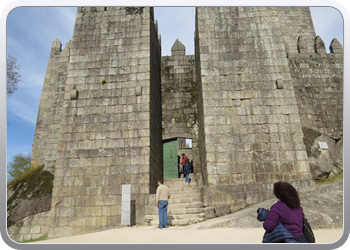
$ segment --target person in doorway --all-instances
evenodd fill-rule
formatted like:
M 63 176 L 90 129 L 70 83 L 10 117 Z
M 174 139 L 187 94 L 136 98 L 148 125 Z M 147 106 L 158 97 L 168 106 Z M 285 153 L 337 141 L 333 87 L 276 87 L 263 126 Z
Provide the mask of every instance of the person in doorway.
M 265 221 L 262 226 L 266 231 L 263 238 L 263 243 L 307 243 L 303 233 L 303 211 L 300 205 L 300 199 L 297 190 L 290 184 L 286 182 L 281 181 L 274 183 L 273 191 L 275 196 L 279 199 L 270 209 L 270 211 L 260 208 L 258 210 L 258 221 Z
M 182 160 L 180 164 L 179 163 L 180 171 L 181 172 L 183 173 L 184 167 L 183 169 L 184 164 L 185 166 L 186 160 L 187 159 L 189 158 L 183 153 L 180 155 L 182 156 Z M 181 177 L 184 178 L 185 178 L 185 176 Z
M 181 176 L 181 171 L 182 171 L 180 167 L 180 160 L 181 158 L 178 154 L 178 163 L 177 161 L 178 165 L 178 178 L 182 177 Z
M 188 157 L 185 161 L 187 162 L 184 164 L 184 173 L 186 180 L 186 185 L 187 183 L 190 187 L 189 173 L 190 175 L 190 165 Z
M 158 207 L 159 219 L 159 224 L 158 228 L 163 229 L 161 228 L 166 228 L 168 227 L 167 222 L 167 213 L 168 201 L 170 197 L 170 193 L 169 190 L 167 186 L 163 185 L 163 180 L 158 180 L 158 187 L 156 191 L 156 206 Z

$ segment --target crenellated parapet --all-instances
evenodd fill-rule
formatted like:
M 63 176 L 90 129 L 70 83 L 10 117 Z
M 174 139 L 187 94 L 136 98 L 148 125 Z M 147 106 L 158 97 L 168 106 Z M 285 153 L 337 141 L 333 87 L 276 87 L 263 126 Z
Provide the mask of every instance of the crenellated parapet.
M 295 93 L 297 99 L 300 117 L 302 122 L 302 126 L 318 131 L 334 139 L 341 139 L 343 132 L 343 51 L 342 46 L 337 39 L 333 39 L 329 48 L 331 53 L 327 53 L 324 41 L 319 36 L 315 37 L 313 46 L 314 51 L 309 50 L 304 38 L 301 35 L 298 39 L 297 48 L 298 53 L 289 54 L 289 64 L 292 76 Z
M 339 41 L 335 38 L 334 38 L 331 43 L 330 48 L 331 53 L 339 54 L 343 54 L 343 48 Z
M 298 37 L 297 46 L 297 50 L 299 54 L 317 53 L 318 54 L 325 54 L 327 53 L 326 46 L 324 42 L 321 37 L 317 36 L 315 37 L 313 45 L 314 50 L 312 51 L 308 50 L 310 46 L 308 46 L 306 38 L 304 36 L 300 36 Z M 331 43 L 329 48 L 331 53 L 338 54 L 343 54 L 343 50 L 342 46 L 336 38 L 334 38 Z
M 158 179 L 175 178 L 179 149 L 194 160 L 194 171 L 201 181 L 201 198 L 204 206 L 237 206 L 236 201 L 240 204 L 251 204 L 273 197 L 273 183 L 281 180 L 290 182 L 301 192 L 313 190 L 317 176 L 334 173 L 342 171 L 343 103 L 343 47 L 336 38 L 331 42 L 328 54 L 324 41 L 315 34 L 309 7 L 200 7 L 196 8 L 195 55 L 186 55 L 186 47 L 177 39 L 171 49 L 171 56 L 161 56 L 161 38 L 158 32 L 158 24 L 151 7 L 78 7 L 73 36 L 63 49 L 58 38 L 53 42 L 42 91 L 32 151 L 33 164 L 42 165 L 54 175 L 52 193 L 45 213 L 35 214 L 11 226 L 8 232 L 14 240 L 25 240 L 45 234 L 52 238 L 76 235 L 116 228 L 125 225 L 122 218 L 122 185 L 131 184 L 131 225 L 144 222 L 151 203 L 153 207 Z M 328 142 L 329 150 L 318 151 L 318 142 Z M 183 146 L 186 138 L 192 138 L 192 149 Z M 305 142 L 305 135 L 312 132 L 311 142 Z M 22 207 L 28 210 L 25 201 Z

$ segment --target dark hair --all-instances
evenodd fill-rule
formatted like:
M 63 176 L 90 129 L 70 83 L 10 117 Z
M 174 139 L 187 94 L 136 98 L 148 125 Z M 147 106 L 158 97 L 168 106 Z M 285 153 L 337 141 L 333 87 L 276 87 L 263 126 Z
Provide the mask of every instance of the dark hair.
M 289 208 L 294 209 L 299 208 L 300 206 L 300 199 L 297 190 L 290 184 L 286 182 L 280 181 L 275 183 L 274 184 L 274 195 L 288 206 Z
M 187 162 L 189 162 L 189 159 L 187 158 L 184 160 Z
M 161 179 L 157 181 L 160 182 L 162 185 L 163 183 L 163 179 Z

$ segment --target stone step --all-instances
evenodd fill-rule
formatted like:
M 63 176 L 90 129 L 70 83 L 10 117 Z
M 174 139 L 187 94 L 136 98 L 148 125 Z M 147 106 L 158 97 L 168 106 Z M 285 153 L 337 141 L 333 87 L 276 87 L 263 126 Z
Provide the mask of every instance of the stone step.
M 196 214 L 188 214 L 172 215 L 168 215 L 168 220 L 171 219 L 171 220 L 188 219 L 204 218 L 204 213 L 200 213 Z M 158 214 L 156 215 L 146 215 L 145 218 L 146 221 L 159 220 L 159 216 Z
M 201 203 L 189 204 L 184 206 L 183 204 L 169 204 L 168 207 L 168 214 L 174 215 L 183 214 L 194 214 L 203 212 L 202 203 L 200 202 Z M 155 215 L 158 214 L 158 208 L 155 206 L 152 210 L 151 214 Z
M 202 202 L 193 202 L 193 203 L 171 204 L 168 205 L 168 210 L 172 211 L 172 210 L 176 209 L 187 208 L 201 208 L 202 206 Z
M 168 221 L 168 225 L 173 226 L 177 226 L 175 225 L 181 226 L 185 226 L 194 223 L 204 221 L 204 218 L 185 219 L 173 220 L 172 220 L 168 218 L 167 223 Z M 159 220 L 152 220 L 149 224 L 153 226 L 159 225 Z
M 199 188 L 196 186 L 192 185 L 188 186 L 188 184 L 183 184 L 183 185 L 168 187 L 170 192 L 172 192 L 176 191 L 174 192 L 189 190 L 198 190 L 199 192 Z
M 169 191 L 175 193 L 185 191 L 195 191 L 199 192 L 199 188 L 196 186 L 189 186 L 186 184 L 184 184 L 184 185 L 176 187 L 169 188 Z
M 180 208 L 168 209 L 168 215 L 172 215 L 187 214 L 192 214 L 201 213 L 203 212 L 203 208 L 201 207 L 193 207 L 191 208 Z
M 204 215 L 202 206 L 201 195 L 198 186 L 196 182 L 191 182 L 190 185 L 186 184 L 184 178 L 179 178 L 175 179 L 165 179 L 164 183 L 169 189 L 171 197 L 168 204 L 168 225 L 187 225 L 204 220 Z M 158 225 L 159 221 L 158 222 L 159 216 L 157 207 L 155 207 L 150 211 L 147 212 L 151 214 L 145 216 L 145 221 L 151 225 Z M 193 178 L 193 175 L 190 175 L 190 178 Z
M 175 181 L 164 181 L 164 185 L 169 185 L 167 186 L 172 185 L 177 185 L 183 183 L 187 182 L 186 181 L 186 179 L 184 178 L 180 178 Z M 193 184 L 197 182 L 192 181 L 194 180 L 190 178 L 190 183 L 194 183 Z
M 188 198 L 199 198 L 200 196 L 200 194 L 199 193 L 195 193 L 189 192 L 188 193 L 184 192 L 182 193 L 170 193 L 171 195 L 170 200 L 169 198 L 169 202 L 171 200 L 177 199 Z
M 188 192 L 197 192 L 199 193 L 198 187 L 189 186 L 187 185 L 182 186 L 184 187 L 179 187 L 169 188 L 169 190 L 170 194 L 175 193 L 180 193 L 185 191 Z
M 172 215 L 189 214 L 193 214 L 202 213 L 203 211 L 203 210 L 202 206 L 197 205 L 189 207 L 184 207 L 180 205 L 182 204 L 169 204 L 168 207 L 168 215 Z M 151 215 L 158 215 L 158 209 L 155 205 L 154 208 L 150 211 L 147 212 Z
M 200 197 L 200 192 L 197 190 L 182 190 L 184 191 L 174 192 L 170 192 L 171 197 L 170 198 L 170 199 L 175 198 L 175 199 L 182 198 L 191 198 Z
M 176 210 L 186 208 L 200 208 L 202 207 L 202 203 L 200 198 L 198 197 L 194 197 L 196 198 L 190 198 L 174 199 L 170 198 L 169 200 L 168 207 L 168 211 Z M 153 211 L 148 211 L 152 214 L 158 214 L 158 209 L 155 205 L 152 210 Z M 183 205 L 183 204 L 187 204 L 188 205 Z M 186 213 L 185 211 L 184 213 Z
M 164 182 L 169 181 L 175 181 L 183 178 L 165 178 L 167 179 L 164 179 Z M 190 178 L 193 178 L 195 176 L 193 175 L 195 174 L 191 173 L 189 174 Z M 184 175 L 182 174 L 181 174 L 181 177 Z
M 198 194 L 185 193 L 181 194 L 171 194 L 171 196 L 169 200 L 169 203 L 173 203 L 173 204 L 177 203 L 181 202 L 189 203 L 197 201 L 201 201 L 200 195 Z
M 169 204 L 177 204 L 188 203 L 197 202 L 201 202 L 201 198 L 196 195 L 197 196 L 183 198 L 182 196 L 178 198 L 177 197 L 173 197 L 173 195 L 169 200 Z
M 164 182 L 164 185 L 168 187 L 175 186 L 179 185 L 184 184 L 186 183 L 186 179 L 181 179 L 177 181 L 168 182 Z M 197 183 L 193 181 L 190 181 L 190 184 L 197 185 Z

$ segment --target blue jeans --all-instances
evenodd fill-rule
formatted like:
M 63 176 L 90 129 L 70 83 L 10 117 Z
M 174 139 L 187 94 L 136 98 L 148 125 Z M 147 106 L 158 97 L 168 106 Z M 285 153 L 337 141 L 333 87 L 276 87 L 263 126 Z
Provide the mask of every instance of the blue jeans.
M 158 203 L 159 220 L 159 226 L 160 228 L 165 227 L 167 227 L 167 213 L 168 201 L 160 200 Z
M 186 174 L 186 183 L 189 183 L 189 174 Z
M 295 237 L 295 240 L 299 243 L 309 243 L 305 240 L 307 239 L 303 236 L 299 236 L 301 237 Z

